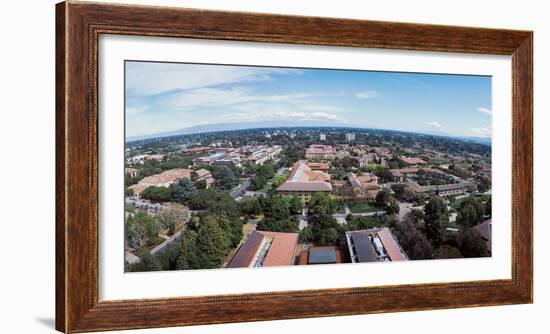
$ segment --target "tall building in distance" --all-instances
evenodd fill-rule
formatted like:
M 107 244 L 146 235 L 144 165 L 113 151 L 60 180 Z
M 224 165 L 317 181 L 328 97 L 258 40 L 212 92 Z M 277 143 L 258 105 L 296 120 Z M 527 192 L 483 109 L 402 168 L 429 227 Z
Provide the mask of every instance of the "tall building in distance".
M 355 141 L 355 133 L 346 133 L 346 141 L 351 142 L 351 141 Z
M 320 141 L 326 141 L 326 134 L 322 133 L 320 135 Z

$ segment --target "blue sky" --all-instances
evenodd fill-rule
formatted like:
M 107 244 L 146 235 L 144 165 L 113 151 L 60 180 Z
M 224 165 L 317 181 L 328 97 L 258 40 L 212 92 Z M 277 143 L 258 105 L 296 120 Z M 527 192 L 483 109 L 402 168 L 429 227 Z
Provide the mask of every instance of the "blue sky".
M 127 137 L 142 136 L 178 130 L 198 125 L 229 123 L 281 122 L 342 125 L 464 136 L 491 137 L 491 78 L 486 76 L 468 76 L 410 73 L 280 68 L 216 65 L 140 62 L 126 62 L 126 133 Z

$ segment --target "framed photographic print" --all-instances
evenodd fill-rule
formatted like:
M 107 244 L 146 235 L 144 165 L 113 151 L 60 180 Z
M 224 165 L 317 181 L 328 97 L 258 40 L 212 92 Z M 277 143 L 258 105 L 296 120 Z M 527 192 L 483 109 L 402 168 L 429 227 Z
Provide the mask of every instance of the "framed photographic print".
M 67 332 L 157 327 L 525 303 L 532 303 L 532 32 L 522 31 L 184 9 L 65 1 L 57 5 L 56 178 L 56 329 Z

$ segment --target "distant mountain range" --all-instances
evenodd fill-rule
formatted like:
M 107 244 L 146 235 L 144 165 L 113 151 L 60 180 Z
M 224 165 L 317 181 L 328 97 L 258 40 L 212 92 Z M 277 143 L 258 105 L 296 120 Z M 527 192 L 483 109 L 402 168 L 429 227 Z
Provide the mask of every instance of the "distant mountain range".
M 145 139 L 172 136 L 212 132 L 229 131 L 261 128 L 302 127 L 350 127 L 350 125 L 346 123 L 340 123 L 332 121 L 296 121 L 292 122 L 284 121 L 262 121 L 260 122 L 225 123 L 221 123 L 202 125 L 198 125 L 178 130 L 149 135 L 129 137 L 125 140 L 129 141 L 133 141 Z
M 230 131 L 252 129 L 287 128 L 309 128 L 313 127 L 338 128 L 376 129 L 374 128 L 352 126 L 348 123 L 329 121 L 303 121 L 295 121 L 291 122 L 285 121 L 268 121 L 254 122 L 232 123 L 220 123 L 204 125 L 198 125 L 178 130 L 148 135 L 130 137 L 126 138 L 126 142 L 148 139 L 165 137 L 213 132 Z M 438 131 L 427 131 L 425 132 L 415 132 L 420 134 L 451 138 L 487 145 L 491 145 L 491 137 L 475 137 L 453 136 L 447 133 Z M 401 132 L 409 132 L 403 131 L 380 129 L 381 130 Z

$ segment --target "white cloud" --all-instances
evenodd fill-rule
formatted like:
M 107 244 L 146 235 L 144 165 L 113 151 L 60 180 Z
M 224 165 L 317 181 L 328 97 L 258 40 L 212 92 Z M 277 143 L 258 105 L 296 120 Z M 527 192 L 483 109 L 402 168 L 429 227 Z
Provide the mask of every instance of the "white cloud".
M 217 108 L 248 103 L 261 102 L 268 103 L 279 103 L 294 102 L 311 97 L 311 94 L 296 93 L 292 94 L 268 95 L 256 95 L 249 89 L 242 87 L 237 87 L 229 89 L 209 88 L 200 88 L 173 94 L 165 98 L 162 103 L 164 107 L 182 110 L 193 110 L 199 108 Z
M 131 116 L 145 112 L 148 108 L 147 106 L 143 105 L 142 106 L 130 107 L 126 107 L 126 115 Z
M 482 113 L 489 114 L 487 115 L 492 115 L 492 110 L 482 107 L 478 107 L 477 110 Z
M 492 133 L 492 127 L 490 126 L 488 127 L 482 127 L 470 128 L 471 134 L 477 137 L 491 137 Z
M 376 91 L 370 90 L 369 91 L 365 91 L 355 94 L 356 97 L 360 99 L 368 99 L 375 98 L 383 96 L 382 95 Z
M 340 115 L 333 113 L 321 111 L 312 111 L 304 108 L 300 103 L 295 104 L 253 103 L 235 106 L 232 108 L 236 112 L 226 113 L 220 116 L 213 122 L 244 122 L 267 121 L 286 121 L 290 122 L 297 121 L 334 121 L 344 123 L 348 121 Z
M 434 121 L 426 123 L 431 126 L 439 129 L 442 128 L 442 125 L 436 121 Z
M 202 88 L 225 84 L 232 84 L 242 82 L 267 81 L 272 79 L 272 74 L 301 74 L 302 70 L 274 68 L 231 66 L 209 66 L 190 64 L 184 65 L 175 63 L 128 62 L 126 66 L 126 85 L 128 94 L 132 96 L 147 96 L 159 94 L 176 90 L 182 90 Z

